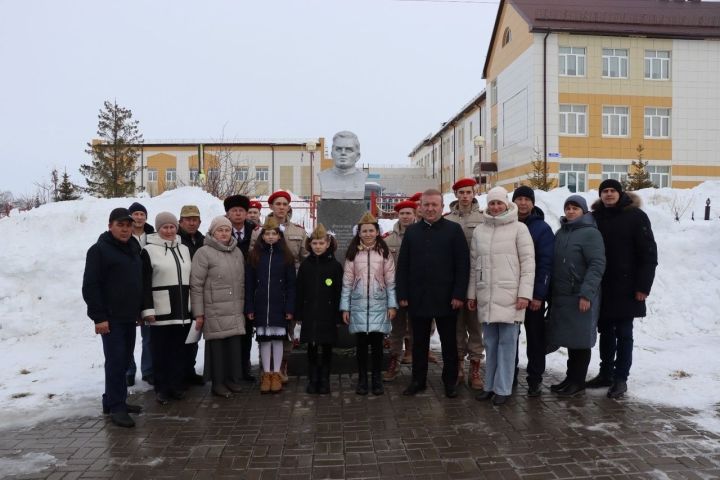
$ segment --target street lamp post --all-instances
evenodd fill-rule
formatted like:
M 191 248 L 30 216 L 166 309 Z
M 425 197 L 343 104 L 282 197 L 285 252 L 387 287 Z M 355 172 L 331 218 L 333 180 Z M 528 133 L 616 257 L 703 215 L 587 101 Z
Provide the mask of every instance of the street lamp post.
M 478 158 L 479 174 L 479 179 L 478 183 L 480 183 L 480 189 L 482 192 L 482 182 L 481 184 L 482 176 L 482 149 L 485 145 L 485 141 L 484 136 L 478 135 L 473 138 L 473 143 L 476 149 Z

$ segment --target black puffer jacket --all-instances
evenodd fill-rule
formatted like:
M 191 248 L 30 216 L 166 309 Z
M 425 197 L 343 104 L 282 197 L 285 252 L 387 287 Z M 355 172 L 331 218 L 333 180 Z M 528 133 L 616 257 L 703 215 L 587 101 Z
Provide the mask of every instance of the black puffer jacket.
M 641 203 L 640 198 L 633 193 L 623 192 L 616 206 L 608 208 L 599 200 L 593 204 L 593 213 L 598 229 L 602 235 L 605 247 L 606 267 L 602 282 L 602 291 L 601 318 L 642 317 L 646 316 L 646 306 L 644 301 L 640 302 L 635 299 L 636 291 L 649 294 L 653 283 L 658 259 L 656 245 L 648 216 L 640 209 Z
M 82 288 L 82 294 L 87 306 L 87 314 L 96 323 L 107 321 L 111 323 L 135 323 L 139 318 L 142 305 L 143 292 L 142 285 L 142 264 L 140 254 L 140 246 L 136 239 L 132 237 L 126 244 L 115 239 L 109 231 L 101 234 L 96 243 L 87 252 Z
M 187 246 L 192 260 L 197 250 L 204 246 L 204 242 L 205 236 L 199 231 L 195 232 L 194 238 L 187 232 L 181 228 L 178 231 L 178 235 L 180 238 L 183 245 Z
M 302 262 L 299 268 L 296 284 L 296 298 L 295 319 L 302 324 L 300 339 L 301 343 L 335 343 L 337 336 L 337 325 L 342 321 L 339 306 L 342 287 L 343 267 L 335 258 L 333 248 L 318 256 L 311 252 L 309 256 Z

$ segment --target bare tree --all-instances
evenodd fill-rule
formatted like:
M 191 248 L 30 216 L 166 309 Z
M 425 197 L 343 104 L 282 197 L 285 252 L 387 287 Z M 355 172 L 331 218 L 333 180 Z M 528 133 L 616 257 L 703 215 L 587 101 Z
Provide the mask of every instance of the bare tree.
M 672 213 L 673 213 L 675 220 L 679 222 L 682 217 L 687 211 L 694 200 L 694 195 L 688 200 L 686 202 L 679 199 L 677 194 L 674 192 L 670 207 Z
M 5 192 L 0 192 L 0 217 L 8 216 L 13 208 L 15 208 L 15 201 L 12 192 L 8 191 L 3 191 Z

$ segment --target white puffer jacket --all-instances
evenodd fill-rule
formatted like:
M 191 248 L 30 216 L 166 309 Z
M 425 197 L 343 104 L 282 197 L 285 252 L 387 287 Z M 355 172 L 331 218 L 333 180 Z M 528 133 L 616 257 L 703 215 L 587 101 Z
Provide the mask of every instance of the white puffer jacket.
M 532 299 L 535 269 L 535 256 L 532 238 L 525 224 L 518 221 L 517 206 L 511 202 L 507 211 L 495 217 L 489 215 L 487 211 L 483 213 L 484 221 L 475 228 L 471 243 L 471 259 L 470 278 L 468 286 L 468 299 L 477 299 L 478 318 L 480 322 L 491 323 L 521 323 L 524 319 L 525 311 L 515 309 L 518 298 Z

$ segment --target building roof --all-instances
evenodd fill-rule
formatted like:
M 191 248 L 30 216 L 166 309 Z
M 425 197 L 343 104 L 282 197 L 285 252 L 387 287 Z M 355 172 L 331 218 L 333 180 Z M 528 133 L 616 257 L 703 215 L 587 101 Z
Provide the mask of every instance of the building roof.
M 501 14 L 506 3 L 512 4 L 527 23 L 531 32 L 560 32 L 593 35 L 616 36 L 636 36 L 658 38 L 697 39 L 720 38 L 720 3 L 694 0 L 501 0 L 498 9 L 483 72 L 485 79 L 498 28 Z

